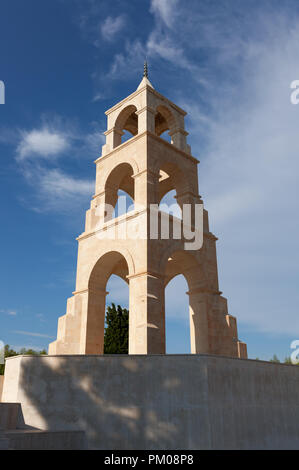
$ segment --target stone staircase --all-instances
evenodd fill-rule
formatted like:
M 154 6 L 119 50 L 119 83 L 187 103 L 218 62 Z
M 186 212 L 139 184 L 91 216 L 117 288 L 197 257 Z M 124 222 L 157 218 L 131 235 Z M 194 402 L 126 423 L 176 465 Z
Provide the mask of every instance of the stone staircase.
M 85 435 L 85 431 L 44 431 L 26 426 L 24 420 L 20 403 L 0 403 L 0 450 L 82 450 L 87 448 Z

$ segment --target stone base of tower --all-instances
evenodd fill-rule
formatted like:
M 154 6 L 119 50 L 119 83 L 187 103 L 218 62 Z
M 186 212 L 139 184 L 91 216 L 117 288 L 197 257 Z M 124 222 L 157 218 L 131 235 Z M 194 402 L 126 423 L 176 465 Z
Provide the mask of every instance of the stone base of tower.
M 20 356 L 7 359 L 2 400 L 21 404 L 26 425 L 45 430 L 82 430 L 86 432 L 89 448 L 110 450 L 165 449 L 299 449 L 299 367 L 258 361 L 206 355 L 88 356 Z
M 237 319 L 228 313 L 227 299 L 223 297 L 219 291 L 214 292 L 201 289 L 194 289 L 187 292 L 189 300 L 190 340 L 192 354 L 208 354 L 240 358 L 247 358 L 247 345 L 238 339 Z M 101 289 L 96 292 L 88 289 L 75 293 L 67 302 L 67 313 L 58 319 L 57 340 L 49 344 L 48 355 L 97 354 L 103 354 L 104 340 L 104 326 L 106 291 Z M 163 295 L 159 294 L 165 290 L 160 278 L 144 272 L 142 275 L 132 276 L 129 282 L 131 291 L 130 297 L 129 354 L 165 354 L 165 313 L 163 309 Z M 139 312 L 146 310 L 145 318 Z M 143 308 L 146 302 L 147 309 Z M 88 317 L 92 320 L 87 321 Z

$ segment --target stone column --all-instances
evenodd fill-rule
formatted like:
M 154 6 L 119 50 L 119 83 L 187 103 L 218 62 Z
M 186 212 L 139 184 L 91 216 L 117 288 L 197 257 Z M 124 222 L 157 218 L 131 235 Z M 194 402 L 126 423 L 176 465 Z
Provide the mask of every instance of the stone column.
M 103 290 L 89 288 L 86 292 L 84 301 L 82 306 L 81 327 L 80 350 L 80 354 L 104 354 L 104 332 L 105 314 L 106 298 L 107 292 Z
M 208 314 L 208 294 L 202 292 L 195 289 L 187 293 L 189 296 L 189 303 L 190 325 L 190 331 L 191 353 L 194 354 L 207 354 L 210 352 L 209 337 Z
M 141 273 L 129 277 L 130 296 L 129 319 L 129 354 L 165 354 L 165 321 L 164 298 L 164 286 L 161 278 L 148 273 Z
M 105 153 L 106 154 L 110 152 L 115 148 L 121 144 L 121 138 L 124 133 L 123 131 L 114 127 L 103 133 L 106 137 L 106 141 L 105 148 L 103 154 Z
M 155 110 L 147 106 L 146 106 L 135 113 L 138 115 L 138 132 L 139 134 L 143 132 L 148 131 L 154 133 L 155 133 Z
M 169 134 L 171 137 L 171 142 L 174 146 L 183 151 L 188 153 L 189 152 L 189 148 L 187 148 L 186 136 L 187 137 L 188 136 L 188 132 L 187 132 L 183 129 L 175 129 L 171 131 L 170 130 Z
M 134 201 L 136 208 L 148 208 L 150 204 L 158 204 L 159 200 L 158 193 L 159 173 L 156 173 L 148 169 L 146 169 L 132 176 L 135 181 L 135 196 Z

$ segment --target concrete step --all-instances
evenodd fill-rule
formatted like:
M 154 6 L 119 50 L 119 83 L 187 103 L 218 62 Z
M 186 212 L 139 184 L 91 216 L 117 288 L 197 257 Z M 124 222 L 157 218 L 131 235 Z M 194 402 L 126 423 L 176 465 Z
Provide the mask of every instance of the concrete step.
M 20 403 L 0 403 L 0 428 L 6 430 L 21 429 L 25 428 L 25 424 Z
M 23 416 L 21 405 L 20 403 L 0 403 L 0 450 L 82 450 L 87 448 L 85 433 L 84 431 L 44 431 L 26 426 Z
M 9 449 L 12 450 L 83 450 L 87 449 L 86 437 L 84 431 L 52 431 L 30 430 L 16 430 L 12 431 L 6 431 L 5 436 L 9 441 Z
M 7 450 L 9 447 L 9 440 L 5 437 L 4 432 L 0 427 L 0 450 Z

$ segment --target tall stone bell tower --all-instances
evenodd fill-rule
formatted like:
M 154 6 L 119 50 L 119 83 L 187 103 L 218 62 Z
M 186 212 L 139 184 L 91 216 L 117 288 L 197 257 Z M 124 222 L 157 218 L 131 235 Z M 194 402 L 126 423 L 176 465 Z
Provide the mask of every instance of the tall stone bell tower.
M 208 212 L 203 209 L 203 246 L 186 249 L 186 240 L 182 237 L 167 236 L 160 230 L 153 236 L 151 207 L 158 207 L 161 200 L 169 191 L 175 190 L 177 203 L 182 209 L 187 206 L 193 210 L 198 204 L 203 208 L 203 202 L 198 192 L 197 159 L 191 155 L 191 149 L 186 140 L 187 134 L 184 123 L 186 112 L 155 90 L 148 78 L 147 65 L 145 65 L 144 76 L 136 91 L 106 111 L 108 123 L 101 157 L 96 160 L 96 177 L 95 192 L 86 215 L 85 231 L 78 237 L 78 253 L 76 289 L 68 300 L 66 314 L 59 318 L 57 340 L 49 344 L 49 354 L 103 354 L 106 289 L 107 282 L 112 274 L 118 275 L 129 284 L 129 354 L 165 354 L 165 288 L 171 279 L 182 273 L 188 284 L 190 320 L 191 353 L 211 354 L 247 358 L 246 344 L 239 341 L 236 318 L 228 314 L 227 301 L 219 292 L 216 250 L 216 237 L 209 231 Z M 134 201 L 134 210 L 115 218 L 109 208 L 116 206 L 119 190 L 125 191 Z M 128 131 L 133 135 L 130 139 L 122 143 L 123 131 Z M 160 137 L 165 131 L 169 131 L 171 143 Z M 165 215 L 162 211 L 157 211 L 159 224 Z M 194 226 L 193 215 L 189 225 Z M 136 236 L 141 231 L 144 236 Z

